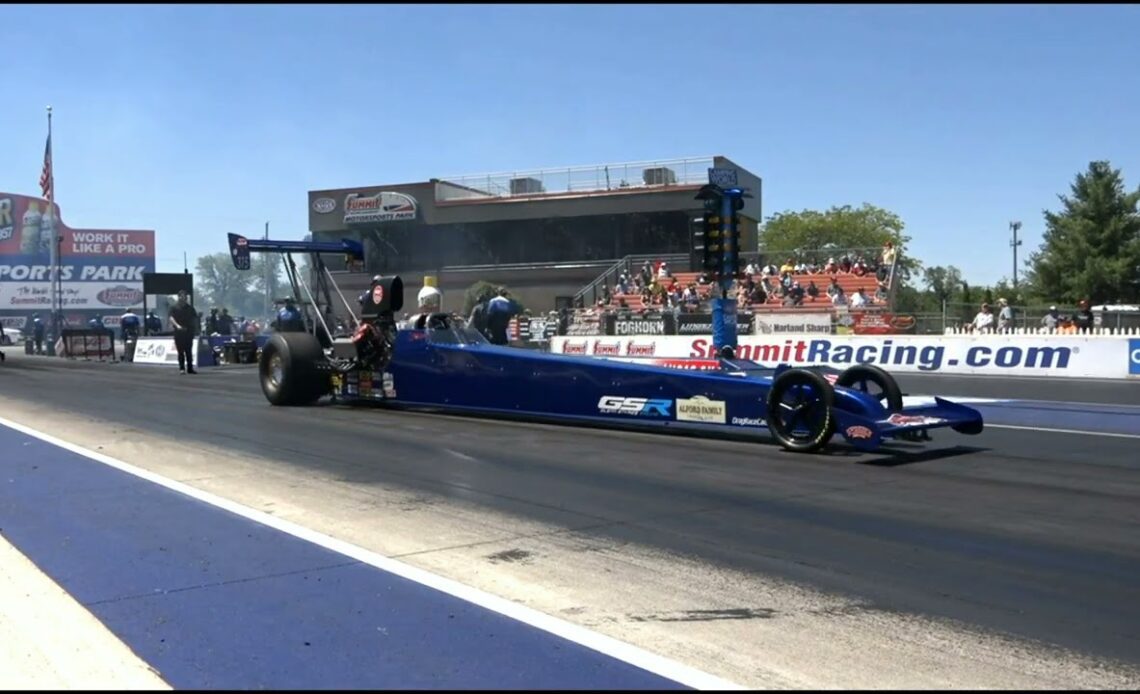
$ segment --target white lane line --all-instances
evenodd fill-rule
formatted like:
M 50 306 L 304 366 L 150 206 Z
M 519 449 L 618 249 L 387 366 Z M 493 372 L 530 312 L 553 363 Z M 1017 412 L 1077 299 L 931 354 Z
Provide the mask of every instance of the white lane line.
M 700 690 L 744 690 L 742 686 L 610 637 L 466 585 L 384 556 L 280 518 L 267 514 L 66 441 L 0 416 L 0 424 L 50 444 L 229 512 L 377 568 L 500 614 L 683 685 Z
M 37 690 L 84 689 L 170 690 L 170 685 L 96 617 L 2 536 L 0 536 L 0 678 L 0 689 L 9 690 L 31 689 Z
M 1007 403 L 1012 401 L 1008 399 L 998 399 L 992 398 L 970 397 L 938 396 L 945 400 L 959 404 L 990 404 Z M 912 407 L 931 406 L 935 405 L 935 396 L 915 395 L 908 395 L 903 397 L 903 403 L 904 407 Z
M 984 427 L 988 429 L 992 428 L 1018 430 L 1033 431 L 1049 433 L 1075 434 L 1080 435 L 1108 437 L 1130 439 L 1140 439 L 1140 434 L 1130 434 L 1081 430 L 1035 427 L 1027 426 L 992 424 L 986 423 Z
M 462 460 L 470 462 L 479 462 L 478 459 L 464 453 L 447 448 L 442 450 L 453 456 Z

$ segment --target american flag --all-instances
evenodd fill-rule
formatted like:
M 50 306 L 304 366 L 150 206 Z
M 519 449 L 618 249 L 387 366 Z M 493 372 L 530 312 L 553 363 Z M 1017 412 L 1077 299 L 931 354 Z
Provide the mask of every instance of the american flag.
M 46 143 L 43 167 L 40 179 L 40 184 L 43 196 L 50 199 L 52 195 L 53 179 L 51 145 L 51 136 L 49 133 Z

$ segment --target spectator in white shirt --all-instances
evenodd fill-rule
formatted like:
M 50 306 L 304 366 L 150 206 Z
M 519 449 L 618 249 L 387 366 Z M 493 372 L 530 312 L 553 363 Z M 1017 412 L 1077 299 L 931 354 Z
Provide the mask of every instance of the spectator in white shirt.
M 976 332 L 984 333 L 988 333 L 993 331 L 995 323 L 995 317 L 992 312 L 988 303 L 983 303 L 979 312 L 974 319 L 972 325 Z
M 1009 305 L 1007 299 L 1003 297 L 999 299 L 1000 310 L 998 318 L 998 332 L 1007 333 L 1011 331 L 1013 327 L 1013 313 L 1012 309 Z
M 851 297 L 850 306 L 853 308 L 863 307 L 867 305 L 867 300 L 861 288 L 857 288 Z
M 749 262 L 746 267 L 745 272 L 748 276 L 759 274 L 759 270 L 753 262 Z

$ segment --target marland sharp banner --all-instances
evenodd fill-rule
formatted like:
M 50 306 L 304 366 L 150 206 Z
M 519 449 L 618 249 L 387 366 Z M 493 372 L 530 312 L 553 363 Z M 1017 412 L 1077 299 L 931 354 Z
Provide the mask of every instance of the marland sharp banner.
M 154 231 L 145 230 L 73 229 L 62 223 L 58 204 L 52 211 L 44 199 L 0 192 L 0 312 L 6 314 L 39 312 L 46 318 L 52 306 L 51 242 L 54 236 L 61 236 L 60 257 L 62 292 L 62 308 L 64 312 L 75 311 L 121 312 L 128 307 L 142 307 L 143 272 L 155 272 L 155 254 Z

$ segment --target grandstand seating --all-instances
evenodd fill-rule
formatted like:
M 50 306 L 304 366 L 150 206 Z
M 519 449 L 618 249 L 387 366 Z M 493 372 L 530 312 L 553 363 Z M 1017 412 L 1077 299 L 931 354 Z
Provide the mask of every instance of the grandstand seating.
M 832 277 L 836 277 L 848 298 L 857 289 L 861 289 L 870 298 L 875 294 L 878 284 L 875 274 L 868 274 L 861 277 L 856 275 L 843 273 L 832 274 L 822 273 L 798 274 L 792 275 L 804 288 L 814 280 L 821 294 L 815 299 L 805 296 L 803 306 L 797 307 L 798 310 L 812 308 L 813 304 L 822 308 L 830 306 L 830 300 L 826 293 Z M 682 287 L 696 282 L 700 272 L 677 272 L 670 278 L 657 280 L 667 288 L 671 288 L 674 283 L 680 283 Z M 641 309 L 647 307 L 639 294 L 614 294 L 611 304 L 616 305 L 623 300 L 630 309 Z M 781 307 L 781 300 L 774 294 L 770 294 L 766 303 L 753 305 L 754 309 L 768 310 Z M 702 300 L 707 298 L 713 285 L 698 285 L 698 294 Z M 758 284 L 762 282 L 762 276 L 758 274 L 751 277 Z

